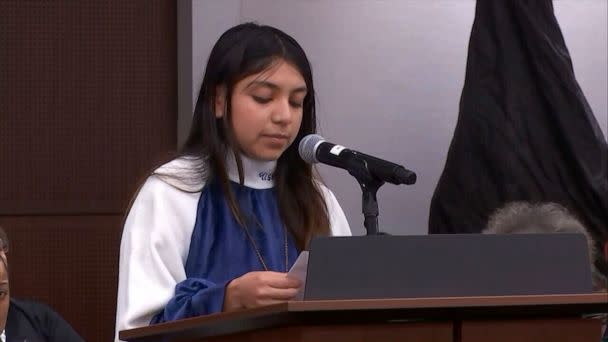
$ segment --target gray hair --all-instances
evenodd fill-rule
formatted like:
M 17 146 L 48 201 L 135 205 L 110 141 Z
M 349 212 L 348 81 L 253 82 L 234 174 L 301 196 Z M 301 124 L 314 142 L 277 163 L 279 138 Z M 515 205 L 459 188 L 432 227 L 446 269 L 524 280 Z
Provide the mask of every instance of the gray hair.
M 575 233 L 584 235 L 587 241 L 593 284 L 595 289 L 605 289 L 607 280 L 597 269 L 594 264 L 597 256 L 597 252 L 595 243 L 589 232 L 579 220 L 564 207 L 556 203 L 541 203 L 535 204 L 527 202 L 511 202 L 495 211 L 490 217 L 486 227 L 482 233 L 487 234 L 553 233 Z

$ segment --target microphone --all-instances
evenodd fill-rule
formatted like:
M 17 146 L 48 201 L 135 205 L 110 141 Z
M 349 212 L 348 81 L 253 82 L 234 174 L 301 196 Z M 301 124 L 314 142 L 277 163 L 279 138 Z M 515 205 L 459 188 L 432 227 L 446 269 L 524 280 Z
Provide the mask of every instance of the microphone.
M 315 134 L 311 134 L 306 136 L 300 141 L 299 148 L 300 157 L 307 163 L 321 163 L 347 170 L 352 175 L 361 181 L 360 177 L 367 177 L 371 176 L 382 181 L 397 185 L 402 184 L 410 185 L 416 183 L 416 174 L 400 165 L 352 150 L 348 149 L 343 146 L 334 144 L 326 141 L 322 136 Z

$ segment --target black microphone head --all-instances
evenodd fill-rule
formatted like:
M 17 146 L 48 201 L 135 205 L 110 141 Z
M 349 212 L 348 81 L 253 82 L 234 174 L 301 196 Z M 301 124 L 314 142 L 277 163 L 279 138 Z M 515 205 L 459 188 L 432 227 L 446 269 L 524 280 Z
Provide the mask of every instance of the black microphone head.
M 311 164 L 318 163 L 316 156 L 316 152 L 318 147 L 320 143 L 325 142 L 325 139 L 321 136 L 317 134 L 309 134 L 302 139 L 299 144 L 299 154 L 302 159 L 306 162 Z

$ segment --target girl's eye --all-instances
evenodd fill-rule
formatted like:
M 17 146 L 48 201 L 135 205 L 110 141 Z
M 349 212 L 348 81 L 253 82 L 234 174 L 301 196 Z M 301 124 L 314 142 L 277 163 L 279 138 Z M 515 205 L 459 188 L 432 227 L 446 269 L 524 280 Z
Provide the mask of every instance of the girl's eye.
M 270 102 L 272 100 L 271 98 L 267 98 L 253 95 L 252 98 L 257 102 L 261 104 L 265 104 Z

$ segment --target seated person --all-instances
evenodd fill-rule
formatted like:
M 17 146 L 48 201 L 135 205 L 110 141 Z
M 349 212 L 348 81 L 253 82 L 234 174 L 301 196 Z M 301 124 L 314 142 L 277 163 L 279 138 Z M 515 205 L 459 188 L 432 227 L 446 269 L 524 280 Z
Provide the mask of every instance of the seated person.
M 604 235 L 604 239 L 598 244 L 603 248 L 600 254 L 597 250 L 597 245 L 584 225 L 564 207 L 555 203 L 546 203 L 534 204 L 526 202 L 511 202 L 494 212 L 490 217 L 485 230 L 481 233 L 488 234 L 546 233 L 576 233 L 583 234 L 587 240 L 589 252 L 593 286 L 596 291 L 608 291 L 607 271 L 601 272 L 596 265 L 604 267 L 608 261 L 608 232 Z M 605 323 L 602 342 L 608 342 L 608 330 Z
M 47 342 L 80 342 L 84 341 L 73 329 L 70 325 L 48 306 L 28 300 L 18 300 L 10 297 L 9 284 L 9 270 L 7 257 L 8 249 L 8 239 L 4 230 L 0 226 L 0 342 L 24 341 Z

